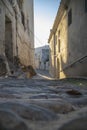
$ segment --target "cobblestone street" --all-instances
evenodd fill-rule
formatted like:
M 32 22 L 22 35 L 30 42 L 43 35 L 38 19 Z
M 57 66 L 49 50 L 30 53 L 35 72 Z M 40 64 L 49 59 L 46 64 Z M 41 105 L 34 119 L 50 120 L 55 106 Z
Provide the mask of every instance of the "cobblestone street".
M 44 71 L 37 71 L 37 76 L 36 76 L 32 79 L 26 79 L 15 77 L 0 78 L 0 130 L 6 130 L 4 129 L 15 130 L 68 130 L 87 130 L 87 123 L 86 125 L 87 117 L 87 80 L 85 79 L 70 79 L 56 80 L 52 79 L 48 73 Z M 76 121 L 78 125 L 76 125 Z M 80 125 L 81 122 L 81 127 Z

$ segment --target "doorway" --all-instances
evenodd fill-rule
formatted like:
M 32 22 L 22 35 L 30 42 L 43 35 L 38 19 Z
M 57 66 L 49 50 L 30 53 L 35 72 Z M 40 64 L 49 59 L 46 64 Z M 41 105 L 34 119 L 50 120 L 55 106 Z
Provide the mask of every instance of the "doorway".
M 56 78 L 59 78 L 60 67 L 59 60 L 60 59 L 56 58 Z
M 9 62 L 13 62 L 13 49 L 12 36 L 12 23 L 10 19 L 6 16 L 5 19 L 5 54 L 8 61 Z

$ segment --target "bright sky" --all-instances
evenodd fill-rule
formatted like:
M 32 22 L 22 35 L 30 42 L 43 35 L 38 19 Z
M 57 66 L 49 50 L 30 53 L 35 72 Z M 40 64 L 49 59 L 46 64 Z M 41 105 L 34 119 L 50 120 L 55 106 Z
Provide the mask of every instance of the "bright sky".
M 34 0 L 34 23 L 35 39 L 35 47 L 39 47 L 42 46 L 47 45 L 48 37 L 49 39 L 50 29 L 52 28 L 57 12 L 59 6 L 60 0 Z

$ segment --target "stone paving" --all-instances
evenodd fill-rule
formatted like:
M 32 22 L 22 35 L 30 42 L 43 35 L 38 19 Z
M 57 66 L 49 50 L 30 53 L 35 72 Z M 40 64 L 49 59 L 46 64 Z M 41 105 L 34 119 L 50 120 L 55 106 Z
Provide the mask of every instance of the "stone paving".
M 4 78 L 2 76 L 0 79 L 0 130 L 87 130 L 87 80 L 85 79 L 74 79 L 56 80 L 51 78 L 47 72 L 42 71 L 38 71 L 38 74 L 32 79 L 23 78 L 22 76 L 18 77 L 12 76 Z

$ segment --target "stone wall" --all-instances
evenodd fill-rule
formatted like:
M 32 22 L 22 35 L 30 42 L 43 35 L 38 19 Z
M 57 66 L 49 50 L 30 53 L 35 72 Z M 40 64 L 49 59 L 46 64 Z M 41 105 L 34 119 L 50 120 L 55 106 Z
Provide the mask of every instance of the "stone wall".
M 71 0 L 68 4 L 66 1 L 66 9 L 63 5 L 63 1 L 61 4 L 58 12 L 59 12 L 56 17 L 56 19 L 54 23 L 53 27 L 51 31 L 50 38 L 49 42 L 50 42 L 50 63 L 50 72 L 53 77 L 60 78 L 68 77 L 81 76 L 87 76 L 87 70 L 86 72 L 85 67 L 87 64 L 87 56 L 86 58 L 87 52 L 86 53 L 87 43 L 87 31 L 86 27 L 87 19 L 87 12 L 85 12 L 85 1 L 79 0 L 75 1 Z M 72 20 L 70 25 L 68 25 L 68 14 L 71 9 L 72 13 Z
M 26 66 L 31 65 L 35 66 L 34 65 L 34 36 L 33 34 L 31 37 L 30 32 L 32 31 L 34 35 L 34 27 L 33 14 L 33 0 L 18 1 L 20 2 L 24 2 L 21 5 L 21 7 L 19 4 L 17 0 L 10 1 L 8 0 L 1 0 L 0 3 L 0 55 L 4 55 L 7 59 L 8 62 L 12 62 L 14 65 L 14 58 L 15 56 L 19 58 L 21 63 Z M 29 27 L 30 25 L 31 27 L 31 28 Z M 29 8 L 29 12 L 28 10 Z
M 64 72 L 61 73 L 61 78 L 63 73 L 64 73 L 64 75 L 68 77 L 79 76 L 87 76 L 87 70 L 86 72 L 85 67 L 87 64 L 87 58 L 85 57 L 87 54 L 86 50 L 87 46 L 87 32 L 86 28 L 87 18 L 87 13 L 85 11 L 85 1 L 79 0 L 75 1 L 71 1 L 69 5 L 68 11 L 68 13 L 71 8 L 72 10 L 72 23 L 68 28 L 68 34 L 67 32 L 68 36 L 67 49 L 68 54 L 67 52 L 67 60 L 66 64 L 62 63 L 63 64 L 67 66 L 63 68 L 65 68 L 64 71 Z M 81 58 L 82 58 L 84 59 L 80 61 Z M 69 66 L 68 68 L 66 67 Z M 83 58 L 84 57 L 86 58 Z
M 5 17 L 5 12 L 4 7 L 2 1 L 0 1 L 0 55 L 4 54 L 4 50 L 5 38 L 4 40 L 5 34 L 5 19 L 4 15 Z
M 23 7 L 27 20 L 26 22 L 28 22 L 27 33 L 28 31 L 29 38 L 30 44 L 29 42 L 30 46 L 30 54 L 31 56 L 29 57 L 33 57 L 31 59 L 31 63 L 33 66 L 34 67 L 35 66 L 34 63 L 35 65 L 34 61 L 35 63 L 34 56 L 34 50 L 35 52 L 34 47 L 34 9 L 33 0 L 26 0 L 26 2 L 24 4 L 24 9 Z M 27 13 L 28 12 L 30 13 Z

